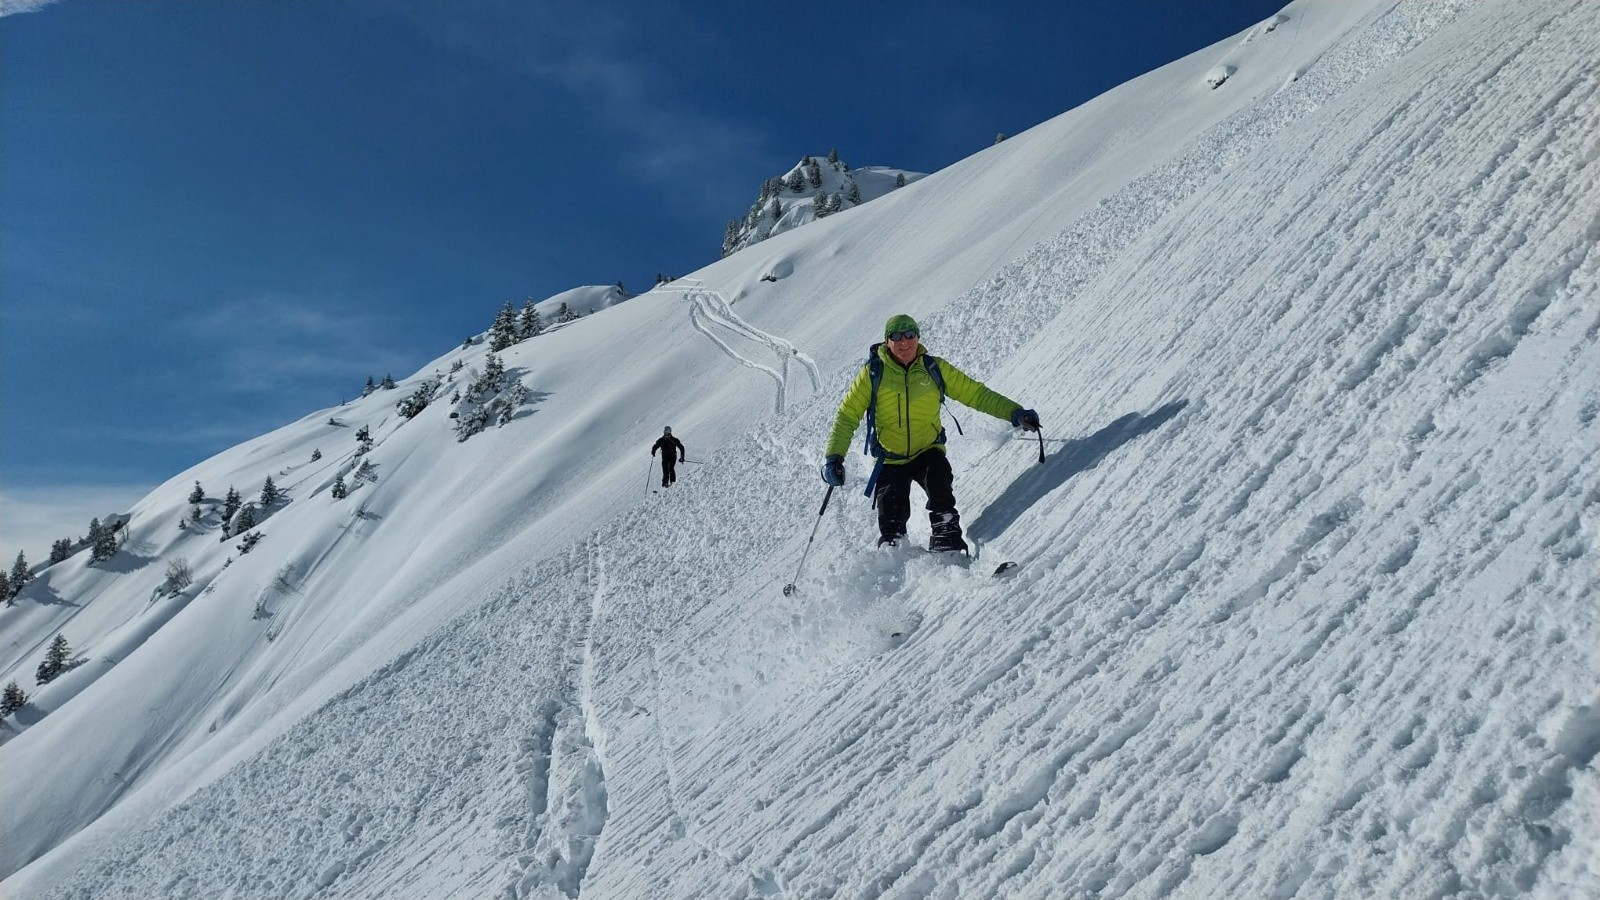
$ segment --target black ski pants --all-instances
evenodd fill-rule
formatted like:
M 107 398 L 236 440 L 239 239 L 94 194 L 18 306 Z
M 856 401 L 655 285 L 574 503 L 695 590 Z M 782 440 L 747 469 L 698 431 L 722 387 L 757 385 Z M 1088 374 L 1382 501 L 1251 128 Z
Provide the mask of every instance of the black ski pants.
M 662 486 L 665 487 L 675 482 L 676 478 L 675 469 L 677 458 L 669 454 L 663 454 L 661 463 L 662 465 Z
M 915 481 L 927 495 L 926 508 L 933 524 L 958 522 L 953 486 L 953 472 L 944 451 L 930 449 L 903 463 L 882 465 L 874 491 L 881 537 L 897 537 L 905 534 L 910 514 L 910 486 Z

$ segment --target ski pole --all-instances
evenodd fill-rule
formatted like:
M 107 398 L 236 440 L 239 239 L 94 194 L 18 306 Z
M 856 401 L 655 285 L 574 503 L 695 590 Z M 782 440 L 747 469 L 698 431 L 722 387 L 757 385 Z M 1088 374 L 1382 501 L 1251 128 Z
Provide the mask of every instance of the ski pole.
M 1035 429 L 1039 440 L 1039 463 L 1041 464 L 1045 463 L 1044 439 L 1042 435 L 1042 429 Z
M 654 465 L 654 455 L 652 454 L 651 460 L 647 465 L 646 488 L 646 493 L 650 492 L 650 486 Z
M 817 521 L 813 528 L 795 576 L 795 580 L 785 585 L 783 591 L 785 596 L 792 596 L 797 589 L 796 583 L 800 576 L 824 513 L 830 500 L 834 485 L 829 485 L 826 492 L 819 512 Z

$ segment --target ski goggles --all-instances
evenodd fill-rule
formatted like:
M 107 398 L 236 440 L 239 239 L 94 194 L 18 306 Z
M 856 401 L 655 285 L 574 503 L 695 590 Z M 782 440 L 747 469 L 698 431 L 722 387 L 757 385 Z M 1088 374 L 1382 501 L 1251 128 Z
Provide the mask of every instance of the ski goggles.
M 919 331 L 914 329 L 907 329 L 905 330 L 893 331 L 886 334 L 886 339 L 890 341 L 898 341 L 911 339 L 915 339 L 919 337 Z

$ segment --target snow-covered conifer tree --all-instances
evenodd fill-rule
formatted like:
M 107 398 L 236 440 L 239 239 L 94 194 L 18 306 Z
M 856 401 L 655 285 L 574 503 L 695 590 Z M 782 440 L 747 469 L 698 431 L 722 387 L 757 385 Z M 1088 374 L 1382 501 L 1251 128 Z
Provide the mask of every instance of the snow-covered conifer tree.
M 72 543 L 71 539 L 59 539 L 52 544 L 48 562 L 51 565 L 64 561 L 70 557 L 72 552 Z
M 531 297 L 526 300 L 518 319 L 517 330 L 520 339 L 527 339 L 541 334 L 544 329 L 544 323 L 535 307 L 534 302 Z M 459 359 L 456 363 L 457 369 L 462 364 Z
M 197 504 L 204 501 L 207 498 L 200 482 L 196 480 L 194 488 L 186 501 L 192 504 Z
M 36 669 L 36 683 L 41 686 L 48 684 L 57 678 L 66 668 L 71 655 L 70 647 L 64 635 L 58 633 L 47 650 L 46 657 Z
M 19 552 L 9 574 L 9 584 L 12 595 L 19 593 L 33 577 L 30 571 L 23 552 Z
M 515 309 L 510 301 L 506 301 L 496 316 L 490 331 L 490 349 L 497 352 L 503 350 L 518 341 L 517 314 Z
M 108 560 L 116 554 L 117 546 L 114 527 L 101 525 L 97 518 L 91 521 L 89 542 L 91 547 L 90 562 L 99 562 Z
M 348 488 L 342 474 L 336 476 L 330 492 L 333 499 L 345 499 L 348 495 Z
M 0 696 L 0 719 L 8 717 L 25 706 L 29 700 L 28 696 L 14 680 L 7 684 Z
M 246 503 L 239 510 L 232 523 L 232 533 L 236 535 L 247 531 L 256 524 L 256 508 L 254 504 Z
M 283 495 L 281 491 L 275 484 L 270 474 L 264 484 L 258 501 L 261 508 L 268 509 L 280 501 Z

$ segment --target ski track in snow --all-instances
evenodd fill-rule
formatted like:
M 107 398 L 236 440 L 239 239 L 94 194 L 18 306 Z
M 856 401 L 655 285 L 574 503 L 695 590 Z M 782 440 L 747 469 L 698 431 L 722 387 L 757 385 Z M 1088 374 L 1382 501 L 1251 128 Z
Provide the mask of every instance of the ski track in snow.
M 1600 8 L 1583 4 L 1399 4 L 1284 88 L 929 321 L 967 368 L 1003 390 L 1073 397 L 1068 433 L 1092 433 L 1043 466 L 987 422 L 951 444 L 964 510 L 996 509 L 994 543 L 1023 568 L 1000 580 L 910 551 L 871 552 L 869 514 L 853 488 L 830 509 L 796 597 L 780 596 L 815 518 L 816 486 L 778 478 L 832 421 L 833 396 L 785 407 L 787 373 L 742 359 L 710 331 L 713 324 L 783 353 L 787 345 L 690 296 L 692 321 L 731 356 L 777 380 L 779 420 L 715 456 L 719 477 L 647 503 L 582 546 L 537 565 L 468 613 L 62 884 L 50 897 L 982 897 L 1593 896 L 1600 792 L 1596 577 L 1600 222 L 1600 87 L 1591 61 Z M 1370 85 L 1361 76 L 1388 65 L 1407 77 Z
M 690 323 L 727 355 L 744 366 L 766 373 L 777 383 L 774 414 L 782 415 L 787 407 L 790 391 L 789 382 L 791 362 L 798 361 L 808 373 L 813 396 L 821 390 L 821 378 L 816 362 L 788 341 L 760 330 L 742 319 L 732 310 L 732 304 L 717 291 L 706 288 L 696 281 L 667 286 L 664 291 L 680 293 L 689 304 Z M 777 369 L 758 363 L 738 353 L 734 348 L 712 331 L 711 325 L 719 326 L 737 336 L 754 342 L 771 352 L 776 357 Z

